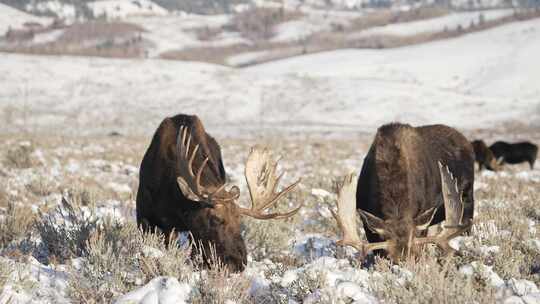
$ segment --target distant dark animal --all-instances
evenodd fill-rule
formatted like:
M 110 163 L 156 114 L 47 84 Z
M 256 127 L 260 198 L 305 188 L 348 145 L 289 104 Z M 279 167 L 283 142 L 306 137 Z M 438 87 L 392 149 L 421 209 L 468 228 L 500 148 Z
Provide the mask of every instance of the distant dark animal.
M 454 129 L 443 125 L 435 125 L 416 127 L 404 124 L 394 123 L 379 127 L 368 153 L 364 160 L 356 189 L 354 183 L 354 175 L 348 175 L 338 193 L 338 211 L 335 216 L 343 233 L 343 237 L 339 244 L 352 246 L 365 253 L 376 250 L 378 254 L 387 255 L 395 261 L 412 254 L 417 254 L 423 244 L 434 243 L 447 252 L 452 251 L 448 244 L 450 239 L 470 229 L 474 208 L 473 190 L 474 176 L 474 153 L 471 145 L 465 137 Z M 356 210 L 360 214 L 368 242 L 360 241 L 356 229 Z M 443 231 L 435 236 L 426 236 L 428 227 L 444 221 Z
M 471 142 L 471 144 L 474 150 L 475 155 L 475 159 L 478 164 L 480 171 L 485 167 L 489 170 L 495 171 L 499 170 L 499 166 L 496 158 L 491 150 L 487 146 L 483 140 L 475 140 Z
M 172 231 L 189 231 L 193 236 L 195 244 L 201 244 L 193 250 L 194 255 L 201 254 L 208 265 L 213 254 L 233 271 L 242 271 L 246 263 L 246 246 L 241 235 L 240 224 L 241 214 L 260 219 L 285 218 L 293 215 L 299 210 L 300 206 L 289 212 L 268 214 L 264 212 L 296 186 L 299 180 L 276 194 L 280 176 L 276 176 L 277 162 L 273 159 L 269 150 L 258 147 L 252 149 L 246 162 L 245 173 L 252 203 L 252 209 L 243 208 L 234 203 L 239 197 L 239 189 L 235 186 L 228 190 L 225 189 L 226 175 L 219 146 L 215 139 L 207 134 L 198 116 L 178 115 L 163 120 L 155 133 L 142 161 L 140 169 L 140 178 L 136 207 L 138 225 L 146 232 L 162 231 L 167 241 L 171 236 Z
M 532 170 L 537 156 L 538 150 L 538 146 L 529 142 L 521 142 L 512 144 L 502 141 L 497 141 L 489 147 L 492 152 L 501 165 L 505 163 L 516 164 L 524 162 L 528 162 Z

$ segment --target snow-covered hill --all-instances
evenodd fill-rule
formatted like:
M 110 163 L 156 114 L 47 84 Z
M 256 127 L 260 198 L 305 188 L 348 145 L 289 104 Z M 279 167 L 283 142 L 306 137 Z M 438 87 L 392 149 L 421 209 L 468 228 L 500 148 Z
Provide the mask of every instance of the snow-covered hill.
M 7 32 L 10 27 L 14 29 L 21 28 L 26 23 L 33 22 L 38 23 L 42 25 L 46 25 L 51 22 L 50 18 L 34 16 L 11 7 L 0 3 L 0 36 L 2 36 Z
M 362 79 L 370 81 L 416 85 L 464 95 L 472 97 L 493 98 L 500 100 L 502 104 L 516 102 L 517 106 L 529 103 L 539 104 L 540 92 L 536 79 L 540 76 L 540 61 L 532 54 L 540 54 L 540 20 L 515 23 L 482 32 L 469 34 L 459 38 L 400 48 L 383 50 L 343 50 L 297 57 L 260 65 L 247 69 L 258 74 L 263 73 L 275 75 L 297 74 L 308 77 Z
M 497 126 L 507 121 L 540 124 L 540 90 L 537 85 L 540 74 L 540 61 L 533 54 L 540 54 L 540 19 L 510 25 L 450 40 L 391 50 L 346 50 L 299 57 L 263 65 L 245 70 L 236 70 L 208 64 L 152 60 L 112 60 L 92 58 L 36 57 L 4 54 L 0 56 L 0 81 L 4 84 L 0 97 L 1 111 L 10 111 L 12 122 L 2 127 L 3 131 L 24 125 L 34 128 L 64 129 L 67 123 L 72 131 L 101 132 L 117 129 L 132 133 L 150 133 L 164 116 L 182 112 L 199 114 L 210 130 L 220 132 L 247 132 L 263 128 L 275 130 L 354 131 L 372 131 L 381 124 L 397 120 L 415 124 L 444 123 L 461 128 L 477 128 Z M 32 117 L 32 121 L 24 121 L 22 117 Z
M 95 17 L 104 16 L 108 18 L 124 18 L 129 16 L 146 15 L 157 15 L 162 16 L 168 14 L 167 10 L 149 0 L 104 0 L 100 1 L 96 1 L 88 3 L 88 6 L 93 13 Z

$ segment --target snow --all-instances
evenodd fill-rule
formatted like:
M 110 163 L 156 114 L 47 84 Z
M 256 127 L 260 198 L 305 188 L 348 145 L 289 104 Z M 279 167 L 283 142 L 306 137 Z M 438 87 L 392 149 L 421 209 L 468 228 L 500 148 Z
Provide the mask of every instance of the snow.
M 169 14 L 171 15 L 156 17 L 132 17 L 125 20 L 140 25 L 148 31 L 142 34 L 143 38 L 149 40 L 152 44 L 149 50 L 149 57 L 157 57 L 164 52 L 205 46 L 212 47 L 225 46 L 239 44 L 250 43 L 236 32 L 228 32 L 218 36 L 208 41 L 200 41 L 194 31 L 196 29 L 211 29 L 220 28 L 226 25 L 229 21 L 231 17 L 228 15 L 214 15 L 178 14 Z
M 483 107 L 501 109 L 504 103 L 512 103 L 519 107 L 538 106 L 538 97 L 540 92 L 534 80 L 540 77 L 540 60 L 531 60 L 531 54 L 540 53 L 540 21 L 534 21 L 514 23 L 493 29 L 456 38 L 421 45 L 385 50 L 342 50 L 292 58 L 255 66 L 250 70 L 277 75 L 294 72 L 295 74 L 322 77 L 343 77 L 385 82 L 389 87 L 394 83 L 416 85 L 472 96 L 480 96 L 485 98 L 469 100 L 469 112 Z M 488 98 L 502 98 L 496 101 Z M 421 90 L 411 87 L 411 91 Z
M 395 23 L 383 26 L 371 28 L 360 32 L 348 35 L 348 39 L 358 39 L 373 36 L 385 35 L 396 36 L 411 36 L 423 33 L 435 33 L 444 31 L 445 29 L 450 30 L 455 30 L 460 26 L 464 28 L 470 27 L 471 21 L 478 25 L 480 18 L 482 14 L 485 21 L 488 21 L 498 19 L 512 15 L 514 11 L 511 9 L 502 9 L 500 10 L 492 10 L 472 12 L 465 12 L 453 13 L 444 16 L 418 21 L 402 23 Z
M 49 31 L 37 34 L 34 36 L 32 42 L 36 44 L 43 44 L 53 42 L 57 40 L 64 33 L 64 29 L 57 29 L 55 30 Z
M 271 52 L 266 50 L 264 51 L 259 51 L 242 53 L 230 56 L 226 59 L 227 64 L 231 66 L 240 66 L 254 63 L 261 58 L 262 58 L 271 53 Z
M 156 277 L 144 286 L 120 297 L 113 303 L 118 304 L 176 304 L 187 303 L 191 289 L 189 285 L 185 283 L 179 283 L 177 279 L 172 277 Z
M 45 26 L 52 22 L 51 18 L 33 16 L 33 15 L 23 12 L 4 4 L 0 3 L 0 36 L 5 35 L 9 28 L 15 29 L 19 29 L 23 28 L 24 23 L 31 22 L 35 22 Z
M 63 266 L 59 266 L 54 269 L 51 267 L 40 264 L 37 260 L 30 256 L 26 263 L 13 262 L 1 257 L 2 261 L 10 264 L 13 270 L 7 280 L 0 294 L 0 303 L 10 303 L 14 304 L 25 303 L 43 304 L 48 303 L 69 303 L 66 295 L 68 278 Z M 32 286 L 32 288 L 28 288 L 24 286 Z
M 168 11 L 160 6 L 149 0 L 102 0 L 100 1 L 90 2 L 87 4 L 94 16 L 105 16 L 110 19 L 125 18 L 129 16 L 146 15 L 155 15 L 162 16 L 168 14 Z
M 400 121 L 415 124 L 443 123 L 463 129 L 490 127 L 526 117 L 531 124 L 539 124 L 539 103 L 540 91 L 536 79 L 540 78 L 540 60 L 530 54 L 540 53 L 540 19 L 506 25 L 487 31 L 444 41 L 390 50 L 345 50 L 298 57 L 264 64 L 241 71 L 208 64 L 155 60 L 117 60 L 93 58 L 37 57 L 7 54 L 0 55 L 0 79 L 4 85 L 0 98 L 0 109 L 8 106 L 22 109 L 24 99 L 34 112 L 32 127 L 62 128 L 69 121 L 72 130 L 86 133 L 109 132 L 112 128 L 123 133 L 151 133 L 163 117 L 182 112 L 199 114 L 210 132 L 251 132 L 271 125 L 273 130 L 305 131 L 370 130 L 390 121 Z M 15 118 L 13 126 L 25 123 L 21 118 Z
M 63 2 L 56 0 L 48 1 L 31 2 L 26 5 L 26 10 L 30 12 L 44 14 L 53 14 L 60 19 L 71 21 L 75 21 L 77 17 L 77 11 L 74 5 Z

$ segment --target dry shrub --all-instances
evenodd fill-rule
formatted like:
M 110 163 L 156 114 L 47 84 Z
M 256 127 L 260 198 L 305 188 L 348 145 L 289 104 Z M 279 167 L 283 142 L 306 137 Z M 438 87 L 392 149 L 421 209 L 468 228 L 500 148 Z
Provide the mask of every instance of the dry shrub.
M 191 297 L 190 302 L 196 304 L 223 304 L 230 300 L 240 304 L 245 303 L 251 303 L 249 293 L 250 282 L 246 277 L 241 274 L 231 274 L 226 266 L 221 263 L 219 259 L 213 256 L 209 270 L 201 271 L 199 279 L 196 284 L 197 291 Z
M 30 234 L 35 215 L 32 211 L 32 209 L 27 207 L 17 206 L 13 203 L 9 203 L 6 211 L 3 217 L 0 218 L 0 248 L 6 248 L 11 242 L 24 237 L 28 237 Z
M 223 32 L 223 28 L 219 27 L 210 27 L 206 26 L 204 27 L 196 28 L 193 30 L 198 39 L 202 41 L 207 41 L 211 40 L 216 37 Z
M 84 23 L 76 23 L 64 29 L 62 35 L 55 41 L 41 44 L 15 43 L 5 45 L 0 48 L 2 51 L 22 53 L 55 55 L 71 55 L 94 56 L 127 58 L 138 57 L 143 57 L 145 53 L 141 33 L 146 30 L 137 25 L 125 22 L 113 22 L 91 21 Z
M 137 25 L 125 22 L 113 22 L 91 21 L 92 22 L 80 23 L 76 23 L 65 29 L 64 31 L 58 40 L 59 42 L 80 43 L 84 42 L 85 40 L 98 39 L 104 39 L 125 36 L 129 36 L 146 31 L 143 28 Z
M 4 183 L 0 182 L 0 208 L 7 208 L 9 204 L 9 195 L 5 189 L 5 187 L 6 187 Z
M 54 211 L 48 214 L 40 214 L 41 219 L 35 222 L 35 226 L 40 236 L 50 255 L 48 259 L 54 259 L 61 262 L 74 257 L 79 257 L 88 254 L 87 243 L 92 233 L 97 228 L 97 220 L 94 216 L 84 213 L 79 206 L 70 203 L 63 197 L 62 205 L 57 207 Z
M 94 303 L 111 302 L 112 299 L 130 291 L 158 276 L 169 276 L 176 277 L 181 282 L 187 282 L 194 270 L 188 262 L 188 254 L 186 250 L 181 248 L 172 240 L 170 246 L 165 246 L 163 236 L 155 234 L 142 234 L 132 222 L 121 224 L 108 218 L 91 235 L 87 243 L 87 251 L 80 268 L 73 270 L 73 277 L 69 284 L 69 296 L 78 302 Z
M 21 169 L 30 168 L 36 165 L 37 161 L 33 158 L 32 154 L 35 148 L 33 144 L 29 142 L 22 142 L 17 144 L 13 147 L 7 150 L 4 159 L 4 165 L 10 168 Z
M 53 183 L 45 178 L 41 177 L 39 178 L 33 179 L 30 183 L 26 185 L 26 190 L 27 190 L 31 193 L 37 196 L 47 196 L 54 192 L 54 187 Z
M 234 30 L 240 32 L 245 37 L 254 41 L 266 40 L 270 38 L 274 35 L 274 26 L 280 23 L 301 17 L 301 13 L 297 12 L 291 12 L 281 9 L 262 7 L 257 7 L 253 6 L 234 15 L 230 26 Z
M 460 263 L 459 258 L 451 257 L 441 260 L 427 254 L 415 260 L 411 259 L 396 266 L 386 259 L 377 259 L 374 269 L 381 275 L 374 275 L 370 287 L 378 298 L 390 303 L 468 303 L 473 299 L 478 303 L 495 303 L 494 290 L 487 286 L 481 278 L 467 277 L 459 272 L 458 267 Z
M 281 257 L 290 246 L 288 241 L 294 236 L 291 227 L 292 223 L 281 220 L 280 221 L 247 219 L 243 221 L 245 225 L 244 236 L 248 251 L 254 260 L 260 261 L 266 258 L 275 261 L 282 258 Z
M 140 277 L 137 265 L 134 261 L 137 257 L 135 253 L 139 252 L 137 240 L 132 238 L 133 234 L 132 230 L 125 229 L 118 223 L 111 220 L 107 220 L 101 229 L 94 231 L 90 236 L 86 243 L 87 248 L 85 258 L 79 268 L 73 271 L 74 276 L 70 282 L 68 292 L 71 298 L 77 302 L 94 303 L 104 303 L 111 302 L 113 298 L 118 296 L 136 287 L 135 283 L 138 278 L 142 281 Z
M 4 259 L 0 259 L 0 290 L 4 290 L 3 289 L 10 275 L 13 270 L 11 265 L 6 261 Z

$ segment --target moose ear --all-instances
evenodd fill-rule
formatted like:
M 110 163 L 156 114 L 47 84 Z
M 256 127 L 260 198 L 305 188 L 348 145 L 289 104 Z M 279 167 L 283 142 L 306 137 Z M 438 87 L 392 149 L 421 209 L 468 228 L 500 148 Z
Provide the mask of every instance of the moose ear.
M 415 218 L 414 221 L 417 229 L 421 231 L 428 229 L 435 215 L 438 208 L 439 207 L 433 207 L 422 213 Z
M 385 225 L 384 220 L 383 220 L 376 216 L 368 212 L 361 209 L 357 209 L 367 227 L 373 232 L 376 233 L 381 236 L 385 235 L 387 232 L 385 228 L 384 229 Z

